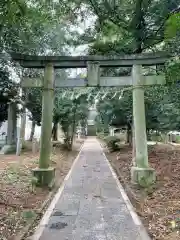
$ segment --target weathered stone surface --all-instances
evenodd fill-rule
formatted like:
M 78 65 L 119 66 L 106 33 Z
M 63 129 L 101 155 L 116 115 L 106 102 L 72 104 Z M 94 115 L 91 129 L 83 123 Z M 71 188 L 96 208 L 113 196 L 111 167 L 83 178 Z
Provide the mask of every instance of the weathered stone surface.
M 16 145 L 7 145 L 3 146 L 3 147 L 0 151 L 0 155 L 10 154 L 11 153 L 15 153 L 16 149 Z
M 53 187 L 54 183 L 55 173 L 55 168 L 51 167 L 47 168 L 48 169 L 38 168 L 38 167 L 32 170 L 33 174 L 34 177 L 38 179 L 37 180 L 36 185 L 39 186 L 50 186 L 52 185 Z
M 87 66 L 87 62 L 92 61 L 99 62 L 100 67 L 108 67 L 131 66 L 134 64 L 140 64 L 148 66 L 149 65 L 151 66 L 155 64 L 157 65 L 159 64 L 163 64 L 171 57 L 165 53 L 161 53 L 161 52 L 156 54 L 152 53 L 139 54 L 135 55 L 115 56 L 81 56 L 45 56 L 27 55 L 12 53 L 11 56 L 14 61 L 19 61 L 20 65 L 27 68 L 29 67 L 32 68 L 43 68 L 47 65 L 46 64 L 50 62 L 53 63 L 54 67 L 57 68 L 86 68 Z
M 54 68 L 53 66 L 50 62 L 49 64 L 47 64 L 45 68 L 43 85 L 42 98 L 42 116 L 41 123 L 42 121 L 41 132 L 40 149 L 39 168 L 49 168 L 50 164 L 50 158 L 52 147 L 51 142 L 52 132 L 51 127 L 52 129 L 52 122 L 53 118 L 52 111 L 53 113 L 54 95 L 54 90 L 53 92 L 54 84 Z
M 156 180 L 156 176 L 155 171 L 154 169 L 149 167 L 150 168 L 142 168 L 136 167 L 132 167 L 131 170 L 131 180 L 133 184 L 138 184 L 143 187 L 146 187 L 153 184 Z

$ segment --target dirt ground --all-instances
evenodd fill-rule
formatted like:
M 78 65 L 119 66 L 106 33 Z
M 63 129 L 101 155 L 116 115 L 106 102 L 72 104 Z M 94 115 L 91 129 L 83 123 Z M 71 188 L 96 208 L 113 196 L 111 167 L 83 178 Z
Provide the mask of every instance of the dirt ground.
M 10 155 L 0 156 L 0 240 L 14 240 L 17 235 L 21 232 L 24 227 L 28 225 L 32 218 L 39 214 L 39 210 L 47 198 L 50 192 L 50 189 L 35 188 L 32 182 L 33 180 L 31 170 L 37 166 L 38 164 L 39 153 L 33 155 L 31 152 L 25 152 L 20 156 Z M 82 142 L 75 142 L 74 148 L 72 152 L 68 152 L 59 148 L 59 147 L 53 149 L 53 152 L 51 157 L 52 161 L 52 166 L 56 167 L 56 184 L 60 185 L 64 178 L 67 174 L 75 158 L 79 151 Z
M 141 218 L 150 236 L 154 240 L 175 240 L 180 239 L 180 168 L 180 147 L 176 146 L 167 145 L 163 144 L 164 145 L 159 145 L 149 146 L 149 162 L 152 167 L 156 170 L 157 177 L 157 181 L 155 185 L 151 187 L 145 189 L 134 187 L 130 182 L 130 170 L 132 163 L 132 149 L 128 146 L 122 146 L 119 153 L 106 153 L 107 158 L 109 159 L 113 167 L 116 171 L 119 178 L 121 182 L 124 186 L 128 195 L 138 214 Z

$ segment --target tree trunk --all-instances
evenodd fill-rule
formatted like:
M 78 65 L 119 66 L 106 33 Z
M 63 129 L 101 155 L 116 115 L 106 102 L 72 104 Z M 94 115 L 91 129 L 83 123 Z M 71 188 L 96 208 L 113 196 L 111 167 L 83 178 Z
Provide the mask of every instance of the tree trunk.
M 134 53 L 138 54 L 141 53 L 142 53 L 142 44 L 145 37 L 145 30 L 144 32 L 145 26 L 144 13 L 142 7 L 143 9 L 143 0 L 137 0 L 136 2 L 135 11 L 134 18 L 133 16 L 132 26 L 134 30 L 134 37 L 136 45 L 136 47 Z
M 35 122 L 33 119 L 32 123 L 31 132 L 29 140 L 30 141 L 32 142 L 34 136 L 36 123 Z
M 55 122 L 52 129 L 52 140 L 54 141 L 58 141 L 58 135 L 57 137 L 58 133 L 58 122 Z
M 149 131 L 150 130 L 146 129 L 147 141 L 150 141 Z
M 127 129 L 127 143 L 130 145 L 128 146 L 132 146 L 132 129 L 130 124 L 128 124 Z
M 76 115 L 77 105 L 75 105 L 74 112 L 73 121 L 72 128 L 72 132 L 70 146 L 70 150 L 72 150 L 73 143 L 75 130 L 76 124 Z
M 132 152 L 132 162 L 133 166 L 136 166 L 136 159 L 135 161 L 136 156 L 136 152 L 135 137 L 134 125 L 133 123 L 131 127 L 132 131 L 131 129 L 132 133 L 132 146 L 133 144 L 132 149 L 133 147 Z
M 159 134 L 157 130 L 156 131 L 156 145 L 158 143 L 159 139 Z

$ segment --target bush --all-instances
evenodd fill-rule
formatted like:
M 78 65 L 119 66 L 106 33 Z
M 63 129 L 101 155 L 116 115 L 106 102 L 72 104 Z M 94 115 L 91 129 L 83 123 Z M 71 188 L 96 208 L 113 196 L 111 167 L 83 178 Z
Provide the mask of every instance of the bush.
M 104 139 L 109 150 L 112 152 L 118 151 L 120 148 L 118 144 L 120 141 L 120 139 L 118 137 L 114 136 L 109 136 Z
M 66 137 L 63 139 L 64 141 L 63 145 L 62 143 L 62 148 L 69 151 L 71 150 L 71 137 L 67 136 L 69 137 Z
M 97 135 L 98 138 L 104 140 L 104 139 L 105 136 L 103 132 L 98 132 Z
M 149 140 L 156 142 L 162 142 L 162 136 L 158 135 L 151 135 L 151 139 Z
M 176 143 L 180 143 L 180 136 L 176 136 Z

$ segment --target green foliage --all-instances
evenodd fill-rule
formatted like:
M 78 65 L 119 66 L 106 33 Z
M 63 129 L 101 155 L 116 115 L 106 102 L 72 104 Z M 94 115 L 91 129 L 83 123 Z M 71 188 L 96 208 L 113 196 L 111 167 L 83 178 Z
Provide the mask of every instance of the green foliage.
M 34 176 L 32 176 L 31 180 L 32 192 L 35 192 L 35 188 L 36 188 L 38 182 L 38 178 Z
M 109 127 L 110 119 L 112 115 L 112 107 L 108 101 L 106 99 L 105 101 L 101 100 L 100 100 L 97 105 L 97 107 L 98 115 L 97 115 L 95 120 L 96 124 L 97 131 L 99 132 L 103 132 L 104 134 L 108 134 L 109 132 Z
M 157 45 L 167 39 L 168 27 L 177 28 L 179 23 L 175 23 L 175 17 L 171 18 L 170 13 L 173 10 L 180 4 L 180 1 L 169 1 L 165 0 L 161 1 L 154 1 L 147 2 L 138 0 L 133 2 L 126 1 L 116 2 L 115 7 L 113 2 L 108 2 L 104 0 L 99 2 L 85 0 L 88 9 L 92 11 L 97 18 L 94 27 L 91 27 L 91 32 L 89 29 L 89 35 L 94 31 L 94 39 L 86 38 L 87 41 L 92 41 L 88 52 L 91 54 L 108 55 L 121 54 L 140 53 L 145 50 L 156 50 L 165 49 L 166 51 L 175 46 L 172 51 L 176 52 L 177 48 L 180 53 L 179 43 L 180 37 L 175 41 L 170 44 L 166 41 L 164 45 Z M 170 129 L 179 129 L 179 109 L 178 102 L 179 90 L 175 84 L 176 84 L 179 79 L 180 73 L 179 58 L 174 59 L 166 65 L 166 76 L 168 87 L 160 86 L 146 87 L 145 92 L 146 122 L 147 130 L 152 130 L 167 131 Z M 100 99 L 97 105 L 98 115 L 96 118 L 96 127 L 98 132 L 108 132 L 109 125 L 120 126 L 124 126 L 125 125 L 129 127 L 132 125 L 132 91 L 129 90 L 123 94 L 123 98 L 119 100 L 118 97 L 111 99 L 112 95 L 111 92 L 104 100 Z M 126 74 L 130 74 L 131 69 L 126 68 L 114 69 L 102 69 L 102 76 L 118 76 Z M 178 15 L 176 15 L 176 21 L 179 21 Z M 82 36 L 84 40 L 86 36 Z M 117 90 L 114 87 L 114 92 Z M 176 101 L 174 96 L 177 96 Z
M 166 39 L 169 39 L 177 36 L 177 34 L 180 29 L 180 13 L 173 13 L 175 14 L 171 14 L 171 15 L 168 19 L 166 23 L 165 34 Z
M 112 152 L 118 151 L 120 149 L 118 144 L 120 141 L 118 137 L 114 136 L 108 136 L 104 138 L 106 144 L 109 150 Z
M 70 149 L 72 145 L 73 137 L 75 133 L 76 127 L 77 127 L 79 123 L 81 126 L 85 126 L 86 124 L 88 113 L 88 103 L 86 99 L 86 95 L 84 94 L 78 94 L 80 93 L 76 90 L 72 91 L 67 91 L 67 95 L 63 98 L 63 94 L 60 90 L 56 92 L 55 101 L 54 115 L 53 119 L 54 123 L 60 123 L 60 124 L 65 136 L 65 145 L 66 145 L 68 149 Z
M 166 64 L 166 79 L 168 84 L 173 84 L 177 82 L 178 80 L 179 82 L 180 70 L 180 60 L 178 56 L 175 57 L 170 59 Z
M 31 112 L 30 120 L 34 120 L 37 125 L 40 125 L 41 123 L 42 104 L 42 90 L 38 88 L 29 88 L 31 89 L 27 89 L 26 94 L 26 105 L 27 109 Z
M 99 1 L 94 0 L 72 1 L 66 0 L 66 6 L 76 6 L 80 13 L 80 19 L 89 17 L 90 15 L 94 15 L 96 19 L 94 25 L 92 24 L 81 36 L 76 38 L 76 43 L 78 40 L 80 44 L 87 43 L 91 43 L 92 49 L 90 52 L 109 54 L 137 53 L 154 48 L 160 43 L 164 41 L 164 33 L 166 22 L 169 17 L 171 11 L 177 8 L 180 4 L 180 0 L 175 1 L 173 0 L 158 0 L 144 1 L 140 0 L 134 1 L 129 0 L 115 1 L 109 1 L 105 0 Z
M 166 132 L 170 130 L 180 130 L 180 107 L 179 103 L 180 95 L 180 86 L 178 82 L 165 86 L 151 86 L 145 88 L 145 99 L 146 125 L 147 131 L 153 130 L 158 131 Z M 100 98 L 97 104 L 97 110 L 98 114 L 96 118 L 96 123 L 97 131 L 105 134 L 109 132 L 109 126 L 122 127 L 127 126 L 131 132 L 132 118 L 132 90 L 124 88 L 124 92 L 123 97 L 119 99 L 119 93 L 118 89 L 114 89 L 115 93 L 117 91 L 116 97 L 112 98 L 114 93 L 110 92 L 104 99 Z
M 105 137 L 104 132 L 97 132 L 97 137 L 100 139 L 104 140 Z
M 147 194 L 147 195 L 151 195 L 153 193 L 154 189 L 154 183 L 149 175 L 148 179 L 147 176 L 138 176 L 138 182 L 141 187 L 144 188 L 144 189 Z
M 104 134 L 108 134 L 109 132 L 109 126 L 115 126 L 119 127 L 124 126 L 128 126 L 132 124 L 132 94 L 131 89 L 123 89 L 115 88 L 110 91 L 109 92 L 103 100 L 102 96 L 97 103 L 96 106 L 98 114 L 96 118 L 96 127 L 98 132 L 103 132 Z M 123 95 L 122 99 L 120 96 Z
M 19 52 L 24 53 L 33 53 L 33 54 L 46 52 L 47 49 L 52 51 L 53 53 L 55 48 L 57 52 L 62 50 L 62 41 L 66 35 L 64 32 L 63 16 L 59 9 L 58 3 L 54 4 L 48 1 L 33 1 L 30 3 L 24 0 L 20 1 L 13 0 L 9 1 L 1 1 L 0 6 L 0 12 L 2 17 L 0 21 L 0 33 L 2 41 L 1 42 L 0 47 L 2 50 Z M 57 40 L 57 35 L 62 37 Z
M 19 182 L 20 177 L 19 174 L 19 173 L 16 168 L 15 168 L 11 166 L 7 169 L 7 176 L 6 174 L 7 181 L 9 184 L 13 184 Z
M 18 97 L 19 87 L 17 83 L 13 82 L 10 75 L 8 71 L 8 69 L 4 68 L 2 64 L 0 67 L 0 124 L 4 121 L 6 121 L 8 116 L 8 104 L 11 102 L 16 102 L 18 101 Z
M 16 0 L 4 1 L 4 0 L 0 2 L 0 35 L 1 39 L 0 44 L 0 52 L 15 52 L 29 54 L 36 54 L 36 55 L 48 53 L 53 54 L 64 54 L 66 42 L 66 37 L 68 32 L 67 23 L 62 19 L 65 17 L 59 9 L 58 1 L 56 3 L 49 1 L 33 1 L 29 2 L 24 0 Z M 17 101 L 17 91 L 16 93 L 17 88 L 10 78 L 9 69 L 5 70 L 3 69 L 0 73 L 1 82 L 0 87 L 3 86 L 3 91 L 1 88 L 0 93 L 1 110 L 0 113 L 0 122 L 7 120 L 7 113 L 8 103 L 11 97 L 11 101 Z M 41 119 L 41 92 L 37 89 L 27 89 L 27 98 L 26 106 L 31 113 L 31 119 L 35 120 L 36 124 L 40 125 Z M 5 65 L 11 67 L 16 72 L 18 76 L 22 77 L 22 69 L 6 61 Z M 39 75 L 38 71 L 26 70 L 24 72 L 31 72 L 30 76 Z M 1 94 L 5 94 L 4 89 L 8 89 L 8 97 Z
M 172 83 L 171 85 L 163 86 L 159 86 L 148 88 L 145 95 L 146 113 L 147 129 L 160 130 L 158 131 L 166 132 L 170 130 L 172 130 L 179 129 L 180 117 L 179 119 L 180 110 L 179 99 L 180 95 L 180 91 L 179 84 L 177 83 Z
M 93 54 L 106 55 L 138 53 L 147 50 L 155 49 L 158 43 L 163 42 L 166 38 L 165 46 L 160 48 L 169 49 L 173 52 L 180 51 L 180 39 L 178 35 L 179 25 L 179 13 L 170 16 L 170 12 L 180 4 L 180 0 L 144 1 L 139 0 L 135 1 L 126 0 L 113 2 L 104 0 L 100 1 L 89 0 L 77 1 L 34 1 L 30 4 L 24 0 L 20 1 L 12 0 L 10 1 L 1 1 L 0 6 L 0 12 L 2 16 L 0 20 L 0 33 L 1 37 L 0 50 L 9 51 L 14 51 L 31 54 L 64 54 L 67 49 L 66 42 L 70 43 L 71 39 L 68 34 L 70 30 L 69 23 L 75 23 L 76 19 L 84 20 L 87 16 L 92 15 L 97 17 L 95 23 L 91 25 L 83 35 L 79 36 L 75 30 L 72 36 L 73 40 L 78 41 L 78 44 L 91 42 L 89 53 Z M 179 128 L 179 90 L 175 85 L 179 79 L 180 71 L 179 62 L 179 58 L 176 58 L 167 64 L 166 69 L 167 82 L 173 86 L 145 88 L 145 100 L 147 129 L 156 129 L 164 131 L 173 128 Z M 113 94 L 119 88 L 115 88 L 112 92 L 103 99 L 101 98 L 97 104 L 98 115 L 96 118 L 96 127 L 98 131 L 108 135 L 110 125 L 119 126 L 132 126 L 132 90 L 124 91 L 123 97 L 119 100 L 119 94 L 111 100 Z M 72 137 L 72 133 L 77 125 L 85 126 L 88 114 L 87 107 L 94 99 L 98 89 L 90 90 L 92 95 L 88 101 L 86 101 L 87 93 L 76 99 L 69 96 L 62 98 L 62 92 L 56 94 L 55 101 L 54 118 L 53 120 L 54 124 L 60 122 L 66 137 L 67 142 L 71 142 Z M 31 119 L 35 121 L 38 126 L 41 122 L 41 90 L 37 89 L 27 89 L 27 97 L 26 106 L 31 113 Z M 6 86 L 5 82 L 9 84 L 9 77 L 7 72 L 3 72 L 0 76 L 3 80 L 2 84 L 4 93 L 4 88 L 10 89 L 10 95 L 7 97 L 2 95 L 0 90 L 0 98 L 1 105 L 0 122 L 7 119 L 7 105 L 9 98 L 16 99 L 17 91 L 13 92 L 15 87 Z M 107 69 L 102 69 L 102 75 L 120 76 L 121 75 L 130 74 L 130 68 Z M 30 76 L 39 75 L 38 71 L 34 71 Z M 75 95 L 79 92 L 75 90 Z M 73 91 L 69 91 L 70 96 Z
M 27 211 L 23 211 L 22 214 L 23 219 L 27 221 L 33 219 L 31 218 L 35 218 L 36 217 L 36 213 L 34 211 L 28 210 Z
M 176 143 L 180 143 L 180 136 L 176 136 Z

